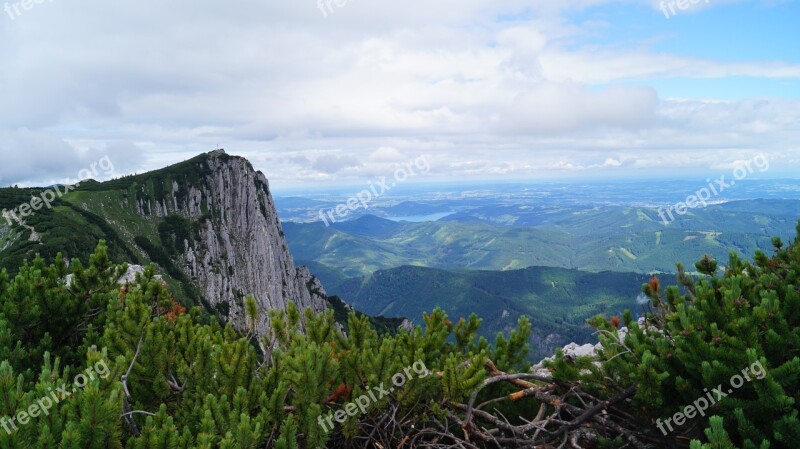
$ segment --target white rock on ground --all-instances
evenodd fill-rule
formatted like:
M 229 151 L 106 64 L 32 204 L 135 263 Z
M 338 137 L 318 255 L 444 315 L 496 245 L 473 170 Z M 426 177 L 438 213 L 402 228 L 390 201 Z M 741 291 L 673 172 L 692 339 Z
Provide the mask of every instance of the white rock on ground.
M 574 360 L 580 357 L 597 357 L 602 346 L 599 342 L 595 345 L 589 344 L 579 345 L 573 342 L 567 345 L 562 348 L 564 355 L 567 360 Z M 550 377 L 550 371 L 544 367 L 545 362 L 554 360 L 554 357 L 548 357 L 538 363 L 531 368 L 532 373 L 546 377 Z M 628 327 L 622 327 L 617 332 L 617 336 L 622 344 L 629 333 Z M 636 321 L 640 327 L 644 327 L 645 317 L 641 317 Z

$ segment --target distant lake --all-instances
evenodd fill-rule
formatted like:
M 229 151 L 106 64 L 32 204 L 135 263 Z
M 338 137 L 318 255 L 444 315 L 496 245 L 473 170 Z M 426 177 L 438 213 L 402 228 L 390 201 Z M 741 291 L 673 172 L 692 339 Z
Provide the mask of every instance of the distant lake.
M 442 213 L 438 213 L 425 215 L 414 215 L 395 217 L 383 217 L 387 219 L 398 222 L 402 221 L 411 222 L 421 222 L 436 221 L 444 217 L 448 216 L 452 214 L 452 212 L 446 212 Z

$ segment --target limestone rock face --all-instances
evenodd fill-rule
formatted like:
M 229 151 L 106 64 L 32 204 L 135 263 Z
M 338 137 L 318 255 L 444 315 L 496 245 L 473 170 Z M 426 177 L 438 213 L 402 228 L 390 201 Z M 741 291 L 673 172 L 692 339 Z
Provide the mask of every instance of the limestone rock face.
M 295 302 L 300 309 L 309 308 L 319 312 L 326 308 L 325 292 L 320 283 L 304 268 L 296 268 L 288 248 L 269 188 L 268 179 L 244 158 L 230 156 L 218 150 L 184 163 L 196 165 L 185 170 L 192 174 L 172 182 L 171 191 L 163 192 L 159 199 L 149 196 L 137 197 L 135 207 L 139 215 L 161 217 L 176 215 L 187 219 L 196 225 L 181 242 L 176 242 L 180 252 L 177 263 L 185 274 L 195 283 L 209 306 L 238 329 L 246 328 L 244 304 L 247 295 L 253 295 L 259 308 L 256 333 L 263 335 L 269 331 L 268 310 L 285 310 L 289 302 Z

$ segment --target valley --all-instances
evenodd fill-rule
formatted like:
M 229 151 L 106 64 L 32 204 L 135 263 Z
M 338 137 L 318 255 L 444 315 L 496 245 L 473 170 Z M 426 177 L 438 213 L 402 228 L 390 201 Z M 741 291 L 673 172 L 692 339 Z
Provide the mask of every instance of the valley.
M 637 195 L 631 195 L 631 185 L 606 185 L 566 192 L 561 186 L 506 185 L 500 186 L 462 186 L 463 191 L 452 191 L 442 186 L 421 187 L 370 208 L 370 213 L 338 223 L 288 221 L 283 226 L 290 249 L 298 261 L 318 276 L 330 294 L 339 296 L 365 313 L 393 317 L 418 317 L 438 306 L 456 318 L 475 312 L 485 320 L 482 335 L 489 338 L 510 328 L 519 316 L 527 316 L 534 322 L 532 342 L 534 358 L 570 342 L 587 343 L 594 338 L 586 320 L 599 313 L 618 314 L 629 308 L 635 315 L 645 310 L 635 301 L 642 285 L 652 274 L 673 285 L 678 261 L 693 272 L 695 261 L 708 254 L 724 265 L 731 251 L 743 257 L 758 250 L 771 252 L 771 237 L 794 238 L 796 217 L 800 214 L 800 184 L 794 181 L 755 181 L 741 184 L 738 197 L 702 208 L 696 208 L 665 226 L 658 209 L 680 195 L 671 192 L 673 182 L 638 184 Z M 276 197 L 277 208 L 290 217 L 311 216 L 321 202 L 310 197 Z M 442 215 L 435 221 L 409 221 L 398 217 Z M 484 285 L 513 286 L 510 290 L 484 289 Z M 768 199 L 748 198 L 757 190 Z

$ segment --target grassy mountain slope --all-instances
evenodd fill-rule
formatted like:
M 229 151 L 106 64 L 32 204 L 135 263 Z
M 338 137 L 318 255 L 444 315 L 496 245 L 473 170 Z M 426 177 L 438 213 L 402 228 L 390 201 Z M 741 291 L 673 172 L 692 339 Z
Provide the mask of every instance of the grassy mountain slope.
M 74 190 L 60 197 L 51 209 L 43 208 L 23 220 L 36 231 L 16 223 L 9 225 L 6 220 L 0 226 L 0 240 L 5 242 L 0 248 L 0 268 L 15 270 L 24 259 L 31 260 L 36 253 L 49 258 L 61 251 L 68 259 L 77 258 L 86 261 L 100 239 L 109 242 L 109 255 L 114 262 L 141 263 L 154 262 L 158 264 L 179 300 L 190 305 L 197 304 L 202 300 L 192 283 L 170 258 L 173 252 L 174 232 L 187 232 L 168 225 L 175 217 L 143 217 L 137 213 L 135 203 L 139 200 L 153 199 L 161 202 L 176 185 L 179 194 L 186 194 L 185 187 L 197 183 L 208 168 L 206 162 L 209 155 L 205 154 L 159 170 L 100 183 L 92 180 L 84 181 Z M 24 189 L 0 188 L 0 208 L 13 209 L 39 195 L 45 189 Z M 182 223 L 190 227 L 191 223 Z M 31 240 L 33 231 L 35 240 Z
M 77 257 L 85 261 L 92 252 L 101 238 L 112 244 L 109 254 L 113 260 L 119 262 L 126 261 L 136 263 L 142 262 L 141 255 L 108 221 L 91 210 L 78 207 L 67 199 L 77 194 L 70 193 L 55 201 L 52 208 L 42 208 L 31 215 L 23 219 L 25 226 L 13 221 L 1 220 L 0 225 L 0 268 L 5 268 L 14 274 L 24 260 L 32 260 L 36 252 L 49 259 L 59 252 L 70 258 Z M 0 190 L 0 209 L 13 210 L 22 204 L 30 202 L 31 197 L 38 197 L 44 189 L 27 189 L 5 188 Z

